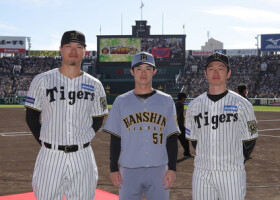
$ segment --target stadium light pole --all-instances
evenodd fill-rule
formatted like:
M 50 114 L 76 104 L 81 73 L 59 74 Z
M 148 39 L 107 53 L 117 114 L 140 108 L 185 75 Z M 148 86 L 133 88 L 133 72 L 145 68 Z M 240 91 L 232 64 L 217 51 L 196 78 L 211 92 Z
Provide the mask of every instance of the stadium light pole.
M 259 34 L 255 37 L 257 44 L 256 42 L 257 50 L 258 56 L 259 54 L 259 38 L 260 34 Z
M 28 42 L 28 52 L 31 48 L 31 37 L 26 37 Z

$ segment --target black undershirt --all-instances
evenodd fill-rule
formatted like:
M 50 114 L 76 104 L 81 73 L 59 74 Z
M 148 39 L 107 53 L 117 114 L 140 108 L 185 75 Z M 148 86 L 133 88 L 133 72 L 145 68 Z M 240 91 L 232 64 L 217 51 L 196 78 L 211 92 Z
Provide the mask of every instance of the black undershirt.
M 153 89 L 151 93 L 145 94 L 136 94 L 134 93 L 136 97 L 143 99 L 147 99 L 148 97 L 153 96 L 156 92 L 157 91 Z
M 218 101 L 228 94 L 228 90 L 226 90 L 226 91 L 220 94 L 216 95 L 212 95 L 207 93 L 208 98 L 213 101 L 216 102 Z
M 172 136 L 168 137 L 166 142 L 166 146 L 168 157 L 168 166 L 169 170 L 177 171 L 176 170 L 176 163 L 178 151 L 177 136 L 177 134 L 173 134 Z M 119 171 L 118 165 L 118 161 L 121 149 L 121 138 L 117 137 L 118 136 L 111 135 L 110 152 L 110 171 L 113 172 Z M 140 99 L 146 99 L 151 96 L 155 94 L 156 94 L 156 90 L 153 90 L 151 93 L 138 95 L 139 94 L 135 94 L 136 97 Z
M 26 107 L 26 121 L 28 126 L 38 143 L 41 145 L 40 134 L 41 127 L 40 118 L 41 112 L 30 108 Z M 92 127 L 96 133 L 102 125 L 104 117 L 103 116 L 101 117 L 95 117 L 94 116 L 93 121 Z

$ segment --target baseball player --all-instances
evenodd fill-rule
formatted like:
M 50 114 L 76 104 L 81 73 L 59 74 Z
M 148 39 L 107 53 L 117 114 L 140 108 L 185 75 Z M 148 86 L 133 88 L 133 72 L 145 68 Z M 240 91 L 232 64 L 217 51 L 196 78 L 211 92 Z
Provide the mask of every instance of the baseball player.
M 186 97 L 187 97 L 185 93 L 181 92 L 179 93 L 178 94 L 178 100 L 175 104 L 177 116 L 177 122 L 181 133 L 178 137 L 178 141 L 179 140 L 181 144 L 184 149 L 184 159 L 188 158 L 192 158 L 194 156 L 190 154 L 189 142 L 185 137 L 185 127 L 184 122 L 185 124 L 184 107 L 184 102 L 186 101 Z M 177 163 L 179 161 L 178 159 Z
M 104 132 L 111 134 L 110 155 L 110 177 L 113 184 L 119 188 L 119 200 L 141 200 L 143 192 L 147 200 L 157 200 L 155 199 L 165 200 L 169 199 L 169 188 L 171 188 L 175 180 L 176 162 L 178 150 L 177 141 L 177 135 L 179 131 L 177 126 L 175 117 L 176 113 L 174 102 L 171 96 L 152 88 L 152 79 L 157 70 L 155 65 L 154 56 L 145 52 L 140 52 L 133 57 L 131 68 L 131 73 L 135 81 L 135 89 L 119 96 L 115 100 L 104 127 Z M 118 161 L 120 165 L 120 170 L 119 172 Z
M 244 84 L 239 84 L 237 88 L 237 93 L 249 101 L 249 98 L 247 97 L 248 91 L 247 90 L 247 86 Z
M 253 159 L 250 156 L 256 143 L 256 140 L 251 140 L 253 141 L 249 141 L 245 143 L 243 143 L 243 154 L 246 162 L 247 161 L 250 159 Z M 237 88 L 237 92 L 239 95 L 243 97 L 249 101 L 250 101 L 248 97 L 247 96 L 248 92 L 247 87 L 245 84 L 239 84 Z
M 246 192 L 246 173 L 244 168 L 243 143 L 252 140 L 256 140 L 258 136 L 257 123 L 251 103 L 236 93 L 227 89 L 226 84 L 227 80 L 231 74 L 227 55 L 216 53 L 207 58 L 206 64 L 204 72 L 209 84 L 209 89 L 190 103 L 187 110 L 186 119 L 186 139 L 197 141 L 196 148 L 196 156 L 194 162 L 194 168 L 192 184 L 193 199 L 196 200 L 244 200 Z
M 81 63 L 86 51 L 85 37 L 83 33 L 73 30 L 64 33 L 61 40 L 60 52 L 62 56 L 62 66 L 38 75 L 33 80 L 29 89 L 25 104 L 26 110 L 26 121 L 37 141 L 41 144 L 41 148 L 37 158 L 34 170 L 32 183 L 34 194 L 38 200 L 62 200 L 63 196 L 68 200 L 93 200 L 95 195 L 95 190 L 98 178 L 98 174 L 95 159 L 90 143 L 96 132 L 102 125 L 103 118 L 108 112 L 104 89 L 100 81 L 81 70 Z

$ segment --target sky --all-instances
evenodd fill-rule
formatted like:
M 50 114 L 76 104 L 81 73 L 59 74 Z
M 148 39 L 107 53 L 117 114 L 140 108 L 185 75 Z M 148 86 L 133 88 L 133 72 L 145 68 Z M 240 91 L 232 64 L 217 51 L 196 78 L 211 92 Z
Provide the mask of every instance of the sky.
M 31 50 L 58 50 L 62 34 L 66 31 L 71 30 L 78 30 L 84 33 L 86 37 L 87 46 L 87 50 L 97 50 L 97 35 L 131 35 L 133 26 L 136 20 L 146 20 L 147 24 L 151 26 L 150 35 L 171 34 L 186 34 L 186 50 L 200 50 L 205 43 L 210 38 L 220 41 L 224 44 L 224 49 L 256 49 L 257 42 L 256 37 L 260 39 L 259 34 L 271 34 L 280 33 L 280 7 L 279 0 L 166 0 L 142 0 L 143 5 L 141 13 L 141 0 L 29 0 L 0 0 L 0 36 L 22 36 L 31 37 Z

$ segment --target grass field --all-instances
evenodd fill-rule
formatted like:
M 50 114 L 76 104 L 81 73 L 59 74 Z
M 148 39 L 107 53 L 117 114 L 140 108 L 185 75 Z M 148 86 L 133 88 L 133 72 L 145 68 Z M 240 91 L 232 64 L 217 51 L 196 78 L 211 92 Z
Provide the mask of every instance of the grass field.
M 276 112 L 280 112 L 280 106 L 253 106 L 255 112 L 256 111 L 261 111 Z M 25 106 L 23 105 L 0 105 L 0 108 L 22 108 Z M 108 105 L 109 108 L 113 107 L 111 106 L 113 105 Z M 185 106 L 185 109 L 187 109 L 187 106 Z

